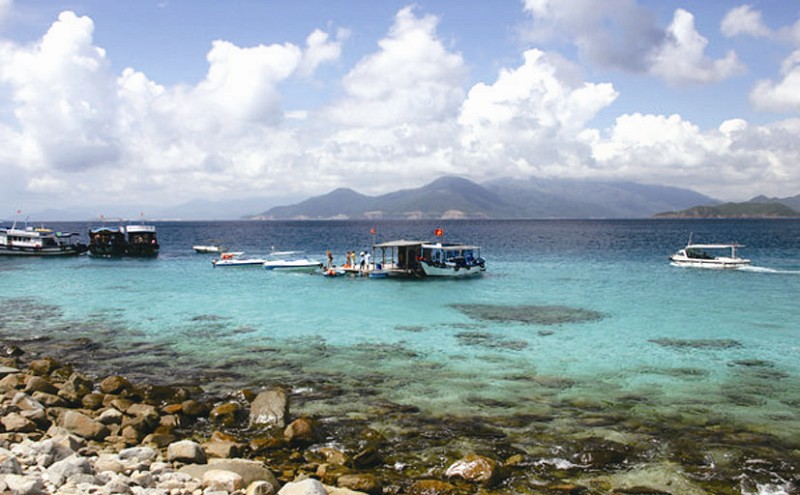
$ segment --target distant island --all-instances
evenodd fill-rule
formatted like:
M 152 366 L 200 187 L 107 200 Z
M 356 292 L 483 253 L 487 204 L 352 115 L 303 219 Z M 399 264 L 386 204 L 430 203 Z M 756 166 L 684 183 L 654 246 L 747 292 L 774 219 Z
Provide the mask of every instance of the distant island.
M 707 206 L 696 206 L 679 211 L 663 212 L 654 216 L 657 218 L 707 218 L 711 219 L 722 218 L 800 218 L 800 212 L 780 200 L 768 201 L 758 201 L 758 197 L 748 202 L 729 203 Z M 787 203 L 796 198 L 786 198 Z

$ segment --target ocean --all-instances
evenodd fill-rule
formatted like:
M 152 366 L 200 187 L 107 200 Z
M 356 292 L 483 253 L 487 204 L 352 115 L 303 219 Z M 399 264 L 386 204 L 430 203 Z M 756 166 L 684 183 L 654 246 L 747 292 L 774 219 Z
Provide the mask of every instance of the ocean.
M 531 461 L 532 478 L 543 469 L 578 470 L 586 465 L 586 442 L 601 442 L 604 452 L 620 447 L 626 452 L 624 470 L 610 462 L 609 472 L 648 473 L 654 478 L 674 468 L 693 483 L 716 483 L 739 493 L 795 493 L 800 452 L 800 220 L 585 220 L 485 221 L 436 221 L 156 222 L 162 254 L 156 259 L 97 259 L 87 256 L 59 259 L 0 259 L 0 338 L 32 352 L 48 353 L 97 374 L 120 373 L 140 382 L 197 384 L 211 394 L 279 384 L 292 388 L 293 412 L 328 418 L 361 419 L 397 436 L 431 423 L 448 431 L 448 449 L 492 452 L 498 457 L 519 452 Z M 444 229 L 444 239 L 480 245 L 488 268 L 484 276 L 463 280 L 393 280 L 269 272 L 259 267 L 213 268 L 212 255 L 195 253 L 190 246 L 218 238 L 234 250 L 262 256 L 273 250 L 298 250 L 323 262 L 328 249 L 340 265 L 347 250 L 368 250 L 374 241 L 432 238 L 436 228 Z M 666 257 L 686 244 L 691 233 L 695 242 L 740 242 L 740 254 L 753 260 L 750 268 L 730 272 L 672 267 Z M 87 233 L 88 223 L 47 224 L 55 229 Z M 416 438 L 425 449 L 444 448 L 431 438 Z

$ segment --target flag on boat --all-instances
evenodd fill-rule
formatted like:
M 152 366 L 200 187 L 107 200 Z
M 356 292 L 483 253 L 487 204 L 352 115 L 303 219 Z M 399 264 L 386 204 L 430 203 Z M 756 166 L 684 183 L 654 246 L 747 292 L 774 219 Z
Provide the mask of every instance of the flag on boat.
M 371 235 L 375 235 L 375 229 L 373 226 L 370 230 Z
M 435 228 L 434 235 L 437 237 L 441 237 L 444 235 L 443 230 L 444 229 L 437 228 L 436 230 Z

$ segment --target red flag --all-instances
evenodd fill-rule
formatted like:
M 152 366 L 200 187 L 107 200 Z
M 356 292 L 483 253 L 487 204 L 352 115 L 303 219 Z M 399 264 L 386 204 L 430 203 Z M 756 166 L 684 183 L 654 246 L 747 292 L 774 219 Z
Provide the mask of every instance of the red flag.
M 371 235 L 375 235 L 375 229 L 373 226 L 370 231 Z
M 437 237 L 441 237 L 444 235 L 443 230 L 444 229 L 437 228 L 436 230 L 435 228 L 434 235 Z

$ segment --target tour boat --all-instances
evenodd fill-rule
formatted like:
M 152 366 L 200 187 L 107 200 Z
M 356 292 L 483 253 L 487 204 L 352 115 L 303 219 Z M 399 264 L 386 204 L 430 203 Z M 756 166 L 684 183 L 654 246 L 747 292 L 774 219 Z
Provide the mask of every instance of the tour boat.
M 446 243 L 439 242 L 422 244 L 421 249 L 420 263 L 422 268 L 427 276 L 448 276 L 452 277 L 478 275 L 485 271 L 485 261 L 480 254 L 480 247 L 466 244 Z
M 155 226 L 151 225 L 140 224 L 136 225 L 128 225 L 123 228 L 127 236 L 126 243 L 127 241 L 126 256 L 143 257 L 154 257 L 158 256 L 160 248 L 157 238 Z
M 124 256 L 126 252 L 127 244 L 125 233 L 123 227 L 97 227 L 89 230 L 89 251 L 92 256 L 105 257 L 120 257 Z
M 737 249 L 745 246 L 736 243 L 720 244 L 697 244 L 691 243 L 691 236 L 688 243 L 685 247 L 669 257 L 672 265 L 683 267 L 691 267 L 715 269 L 735 269 L 745 267 L 750 265 L 750 260 L 738 256 Z
M 52 256 L 75 255 L 81 254 L 87 251 L 87 245 L 80 242 L 78 233 L 72 233 L 54 232 L 50 229 L 42 227 L 27 227 L 23 229 L 17 228 L 15 222 L 12 227 L 0 228 L 0 255 L 27 256 Z

